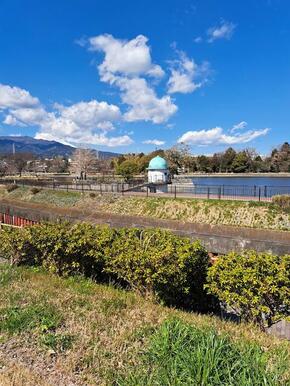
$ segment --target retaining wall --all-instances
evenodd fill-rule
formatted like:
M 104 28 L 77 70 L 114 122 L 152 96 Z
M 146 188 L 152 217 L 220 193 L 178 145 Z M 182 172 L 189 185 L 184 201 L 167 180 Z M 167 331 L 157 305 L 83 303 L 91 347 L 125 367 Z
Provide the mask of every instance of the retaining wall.
M 261 252 L 266 251 L 279 255 L 290 253 L 290 232 L 239 227 L 182 222 L 175 220 L 168 220 L 137 216 L 129 216 L 98 212 L 94 212 L 72 208 L 59 208 L 41 204 L 31 203 L 2 199 L 0 202 L 0 212 L 25 218 L 35 221 L 55 221 L 59 220 L 78 221 L 86 221 L 97 224 L 107 224 L 113 227 L 136 227 L 141 228 L 156 227 L 170 230 L 178 235 L 190 237 L 192 239 L 200 239 L 208 251 L 219 254 L 225 254 L 232 250 L 239 251 L 245 249 L 253 249 Z

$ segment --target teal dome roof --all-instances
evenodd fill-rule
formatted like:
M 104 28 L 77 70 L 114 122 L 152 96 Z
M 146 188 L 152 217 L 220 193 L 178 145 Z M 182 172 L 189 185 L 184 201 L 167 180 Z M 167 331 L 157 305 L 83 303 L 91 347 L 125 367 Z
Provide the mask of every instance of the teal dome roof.
M 148 170 L 153 170 L 157 169 L 159 170 L 168 169 L 168 165 L 166 160 L 163 158 L 159 156 L 155 156 L 149 163 Z

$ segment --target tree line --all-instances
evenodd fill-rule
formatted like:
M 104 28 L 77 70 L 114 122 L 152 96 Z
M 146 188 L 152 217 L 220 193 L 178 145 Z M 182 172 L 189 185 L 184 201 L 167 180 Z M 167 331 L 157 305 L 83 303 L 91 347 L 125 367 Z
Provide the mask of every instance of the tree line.
M 203 173 L 245 173 L 268 172 L 290 172 L 290 146 L 287 141 L 284 144 L 272 150 L 271 154 L 265 157 L 261 157 L 254 149 L 248 148 L 243 150 L 237 151 L 230 147 L 224 151 L 210 155 L 199 155 L 195 156 L 190 153 L 190 148 L 186 145 L 180 144 L 166 150 L 160 149 L 154 151 L 148 154 L 140 153 L 133 153 L 125 154 L 115 158 L 109 159 L 99 159 L 95 151 L 88 149 L 76 149 L 70 160 L 65 157 L 58 156 L 51 159 L 40 159 L 30 153 L 22 153 L 8 154 L 0 156 L 0 176 L 17 174 L 20 176 L 25 172 L 37 175 L 39 173 L 70 173 L 81 179 L 86 179 L 89 174 L 97 174 L 110 175 L 114 174 L 121 175 L 126 181 L 138 174 L 145 174 L 149 163 L 151 159 L 158 155 L 162 156 L 167 160 L 171 174 L 190 173 L 200 172 Z
M 270 155 L 262 158 L 255 150 L 250 148 L 239 151 L 237 151 L 230 147 L 223 152 L 213 154 L 209 156 L 203 155 L 194 156 L 190 154 L 190 150 L 188 146 L 181 144 L 173 147 L 167 150 L 160 149 L 148 154 L 141 153 L 137 154 L 131 154 L 123 155 L 114 160 L 114 167 L 117 173 L 127 175 L 145 172 L 149 162 L 152 158 L 158 155 L 162 156 L 167 160 L 171 174 L 200 172 L 205 173 L 224 173 L 275 172 L 290 172 L 290 144 L 286 142 L 278 148 L 273 149 Z

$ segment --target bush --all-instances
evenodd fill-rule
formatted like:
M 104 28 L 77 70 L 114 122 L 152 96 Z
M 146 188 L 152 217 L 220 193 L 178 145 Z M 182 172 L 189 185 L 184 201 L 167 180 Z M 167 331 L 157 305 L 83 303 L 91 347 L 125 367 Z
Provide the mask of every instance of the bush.
M 245 320 L 257 323 L 263 330 L 279 320 L 290 315 L 290 255 L 277 256 L 267 253 L 260 253 L 253 251 L 246 251 L 240 254 L 234 252 L 225 256 L 221 256 L 213 266 L 209 268 L 206 288 L 222 302 L 226 304 Z
M 42 190 L 36 187 L 32 187 L 30 190 L 30 192 L 34 195 L 40 192 Z
M 96 197 L 96 193 L 92 192 L 90 192 L 89 195 L 90 198 L 95 198 Z
M 24 264 L 31 265 L 35 264 L 35 251 L 33 245 L 33 241 L 31 231 L 32 228 L 6 228 L 0 231 L 0 249 L 1 257 L 5 258 L 9 260 L 11 265 L 20 265 Z
M 272 198 L 272 203 L 277 206 L 283 210 L 288 211 L 290 211 L 290 195 L 277 195 Z
M 18 187 L 18 185 L 16 184 L 10 184 L 6 186 L 6 189 L 8 193 L 9 193 L 17 189 Z
M 122 280 L 132 288 L 137 290 L 142 293 L 154 294 L 159 300 L 168 305 L 204 311 L 209 307 L 210 299 L 206 297 L 203 287 L 209 262 L 209 256 L 205 250 L 198 241 L 192 243 L 189 239 L 176 236 L 170 232 L 163 230 L 149 229 L 145 230 L 135 229 L 122 229 L 114 232 L 116 232 L 113 242 L 106 254 L 108 258 L 105 264 L 105 268 L 106 272 L 116 275 L 117 278 Z
M 150 293 L 165 304 L 202 311 L 206 311 L 212 305 L 210 297 L 206 295 L 203 287 L 209 262 L 208 254 L 199 242 L 192 243 L 189 239 L 178 237 L 167 231 L 157 230 L 122 229 L 116 230 L 84 223 L 73 225 L 65 223 L 62 224 L 48 224 L 17 230 L 0 232 L 0 245 L 2 245 L 2 252 L 11 259 L 12 264 L 30 264 L 41 265 L 51 271 L 60 275 L 82 274 L 88 277 L 92 277 L 98 281 L 107 281 L 118 280 L 120 284 L 136 289 L 144 294 Z

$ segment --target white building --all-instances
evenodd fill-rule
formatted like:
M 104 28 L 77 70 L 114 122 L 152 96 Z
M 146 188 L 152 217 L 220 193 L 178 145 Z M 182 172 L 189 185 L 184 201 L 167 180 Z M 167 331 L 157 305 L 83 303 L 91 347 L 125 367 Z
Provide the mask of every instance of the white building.
M 155 156 L 149 163 L 148 169 L 148 182 L 151 183 L 168 183 L 169 181 L 169 174 L 168 165 L 166 160 L 159 156 Z

